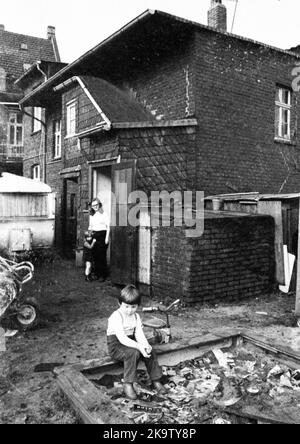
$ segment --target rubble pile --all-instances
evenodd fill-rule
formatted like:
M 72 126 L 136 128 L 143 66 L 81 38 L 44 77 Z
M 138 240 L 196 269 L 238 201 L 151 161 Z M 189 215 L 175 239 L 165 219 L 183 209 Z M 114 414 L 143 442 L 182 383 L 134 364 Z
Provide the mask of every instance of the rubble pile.
M 228 351 L 215 349 L 199 358 L 181 363 L 174 367 L 163 367 L 163 383 L 168 392 L 165 396 L 151 390 L 151 383 L 145 371 L 139 371 L 139 382 L 135 387 L 138 394 L 138 400 L 130 401 L 124 397 L 121 379 L 113 382 L 107 392 L 115 404 L 130 418 L 136 423 L 161 424 L 192 424 L 211 423 L 218 424 L 247 423 L 255 422 L 246 418 L 242 419 L 228 411 L 232 408 L 239 410 L 244 406 L 255 406 L 261 411 L 278 407 L 282 408 L 292 405 L 300 410 L 300 370 L 292 370 L 286 366 L 278 363 L 273 359 L 263 353 L 241 347 Z

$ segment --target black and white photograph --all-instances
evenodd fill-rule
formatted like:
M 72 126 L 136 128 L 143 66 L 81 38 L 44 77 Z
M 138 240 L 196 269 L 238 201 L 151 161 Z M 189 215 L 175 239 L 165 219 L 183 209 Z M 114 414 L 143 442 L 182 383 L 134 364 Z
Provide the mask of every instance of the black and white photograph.
M 200 441 L 199 425 L 300 424 L 300 4 L 298 0 L 109 0 L 27 0 L 2 3 L 0 23 L 0 424 L 101 425 L 96 431 L 98 439 L 137 441 L 155 439 Z

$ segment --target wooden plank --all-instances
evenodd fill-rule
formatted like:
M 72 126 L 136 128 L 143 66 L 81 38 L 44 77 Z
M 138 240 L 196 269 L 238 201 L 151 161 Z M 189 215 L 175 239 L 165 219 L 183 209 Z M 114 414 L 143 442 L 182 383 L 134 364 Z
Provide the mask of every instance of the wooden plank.
M 110 398 L 106 395 L 103 389 L 97 388 L 85 377 L 80 373 L 74 370 L 67 370 L 59 374 L 57 378 L 58 384 L 81 419 L 86 424 L 134 424 L 122 412 L 121 410 L 112 403 Z
M 299 319 L 300 317 L 300 200 L 299 202 L 298 221 L 298 244 L 297 261 L 296 286 L 296 293 L 295 310 L 295 314 Z
M 215 334 L 208 334 L 199 338 L 198 336 L 190 339 L 178 342 L 172 342 L 168 344 L 156 345 L 153 347 L 158 355 L 166 354 L 186 349 L 190 347 L 195 347 L 199 349 L 199 355 L 202 348 L 210 347 L 213 345 L 220 347 L 232 339 L 236 338 L 240 335 L 237 330 L 232 330 L 230 335 L 229 331 L 222 333 L 221 329 Z M 54 369 L 53 372 L 57 375 L 67 370 L 75 370 L 79 372 L 90 371 L 104 366 L 107 370 L 111 366 L 115 367 L 116 365 L 120 366 L 121 364 L 113 360 L 108 356 L 101 359 L 95 359 L 82 361 L 59 368 Z
M 283 246 L 283 234 L 282 211 L 282 205 L 280 201 L 259 201 L 257 207 L 258 214 L 264 214 L 269 215 L 273 217 L 275 221 L 275 249 L 276 271 L 276 278 L 278 283 L 284 285 L 285 283 L 284 267 Z
M 236 416 L 250 419 L 255 420 L 261 422 L 272 424 L 300 424 L 299 408 L 287 407 L 278 409 L 280 408 L 273 407 L 268 409 L 264 405 L 264 410 L 260 410 L 257 406 L 250 405 L 244 406 L 238 404 L 235 406 L 226 408 L 225 412 Z

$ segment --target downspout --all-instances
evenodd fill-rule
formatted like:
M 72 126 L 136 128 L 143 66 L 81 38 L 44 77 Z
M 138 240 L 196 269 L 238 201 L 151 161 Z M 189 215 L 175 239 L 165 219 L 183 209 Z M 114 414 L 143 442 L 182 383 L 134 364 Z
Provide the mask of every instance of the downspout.
M 36 66 L 39 72 L 41 72 L 41 73 L 44 77 L 44 83 L 47 82 L 48 79 L 46 73 L 40 68 L 41 62 L 42 61 L 37 61 Z
M 44 143 L 43 162 L 43 182 L 46 183 L 46 154 L 47 140 L 46 136 L 47 134 L 46 123 L 43 121 L 34 116 L 34 115 L 27 112 L 22 104 L 19 104 L 19 108 L 21 112 L 37 121 L 41 123 L 44 129 Z

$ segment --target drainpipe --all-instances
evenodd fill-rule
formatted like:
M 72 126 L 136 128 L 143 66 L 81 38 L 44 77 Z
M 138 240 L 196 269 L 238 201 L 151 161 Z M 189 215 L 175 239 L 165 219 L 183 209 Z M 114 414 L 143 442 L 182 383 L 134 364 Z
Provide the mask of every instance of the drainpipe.
M 40 68 L 41 62 L 42 61 L 37 61 L 36 66 L 39 72 L 41 72 L 41 73 L 44 77 L 44 81 L 45 83 L 48 79 L 46 73 Z

